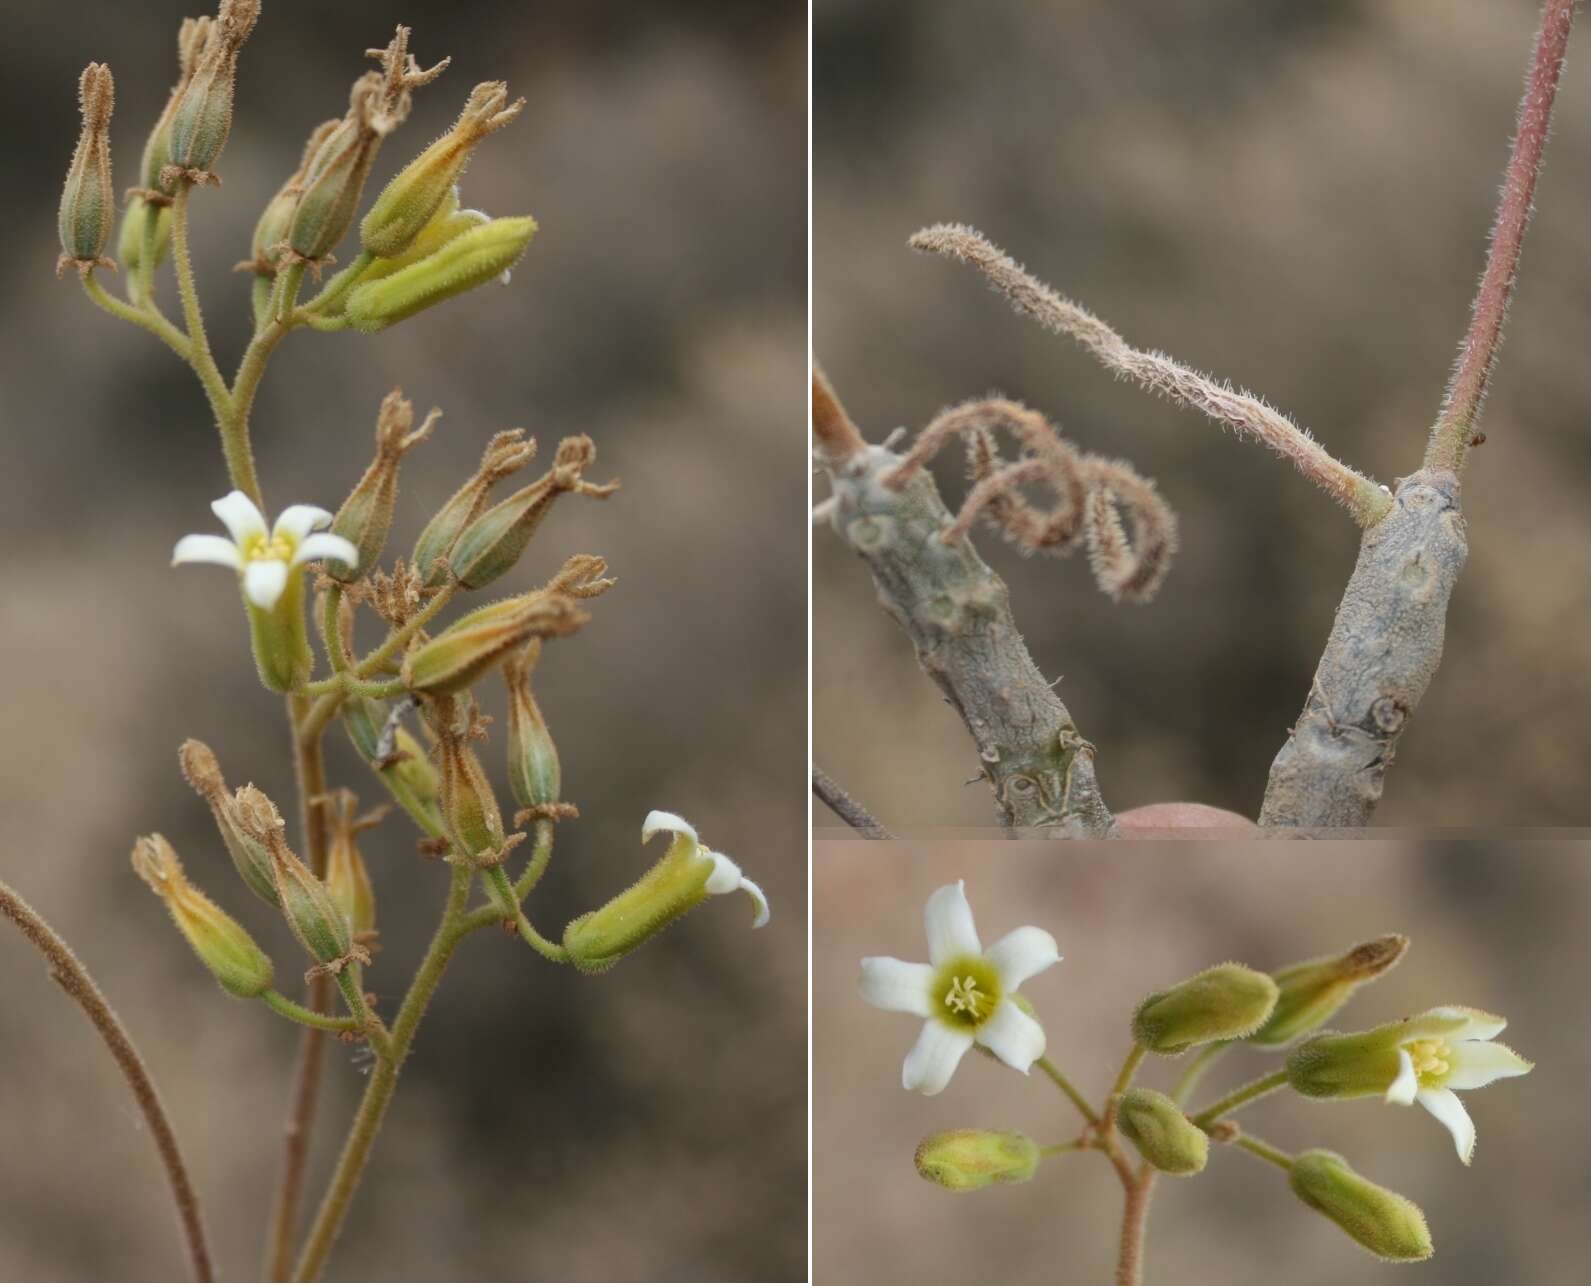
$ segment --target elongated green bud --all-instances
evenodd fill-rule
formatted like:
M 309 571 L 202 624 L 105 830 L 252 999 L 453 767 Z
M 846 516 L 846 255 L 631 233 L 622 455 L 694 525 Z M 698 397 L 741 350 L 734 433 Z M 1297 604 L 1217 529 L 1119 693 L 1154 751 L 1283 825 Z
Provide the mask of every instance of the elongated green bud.
M 499 807 L 489 782 L 469 740 L 475 733 L 474 726 L 460 733 L 445 725 L 439 732 L 441 807 L 446 833 L 460 860 L 495 859 L 505 850 L 506 838 Z M 445 702 L 438 718 L 444 720 L 453 718 L 452 712 Z
M 69 264 L 75 265 L 83 278 L 96 266 L 115 267 L 114 263 L 103 255 L 115 217 L 115 200 L 110 159 L 108 127 L 114 106 L 114 82 L 108 66 L 91 62 L 80 76 L 79 97 L 82 125 L 64 186 L 58 220 L 62 251 L 57 264 L 58 277 Z
M 289 224 L 287 239 L 293 254 L 312 263 L 323 260 L 345 235 L 357 211 L 365 183 L 384 135 L 377 129 L 384 86 L 380 73 L 370 71 L 354 83 L 348 114 L 324 137 L 306 169 Z
M 559 495 L 573 492 L 603 500 L 618 490 L 619 483 L 595 484 L 586 482 L 582 475 L 595 459 L 596 449 L 590 438 L 582 434 L 561 440 L 551 469 L 541 478 L 481 514 L 462 531 L 448 558 L 452 573 L 461 585 L 470 589 L 480 589 L 509 571 L 517 562 Z
M 507 740 L 508 775 L 512 794 L 525 812 L 543 816 L 560 801 L 561 771 L 557 749 L 532 692 L 530 678 L 541 651 L 540 638 L 531 641 L 524 649 L 510 654 L 502 665 L 509 700 Z
M 138 839 L 131 856 L 134 870 L 165 903 L 173 920 L 199 958 L 229 994 L 242 998 L 254 998 L 272 987 L 273 965 L 244 928 L 186 880 L 179 858 L 165 838 L 157 834 Z
M 353 326 L 368 333 L 377 331 L 508 273 L 522 256 L 537 227 L 534 218 L 526 217 L 492 219 L 452 239 L 428 256 L 387 277 L 361 284 L 348 295 L 346 313 Z
M 396 388 L 383 400 L 378 416 L 375 457 L 334 518 L 329 530 L 347 539 L 359 550 L 358 568 L 351 568 L 335 560 L 326 560 L 327 572 L 341 581 L 351 581 L 375 568 L 388 538 L 395 504 L 400 463 L 406 452 L 429 436 L 442 412 L 433 408 L 418 429 L 413 429 L 413 406 Z
M 195 184 L 220 183 L 213 170 L 229 136 L 232 118 L 237 58 L 260 13 L 260 0 L 221 0 L 218 13 L 194 64 L 193 71 L 173 109 L 169 129 L 169 160 L 160 172 L 158 186 L 167 191 L 179 178 Z
M 209 40 L 213 19 L 208 16 L 185 18 L 180 25 L 178 41 L 179 76 L 157 121 L 146 141 L 140 165 L 140 176 L 143 188 L 138 194 L 156 204 L 168 204 L 175 190 L 174 184 L 163 183 L 162 173 L 171 162 L 170 145 L 171 122 L 185 91 L 192 78 L 200 56 Z
M 273 862 L 266 846 L 244 830 L 240 823 L 236 800 L 229 792 L 214 754 L 208 746 L 196 739 L 189 739 L 179 748 L 179 760 L 184 778 L 209 807 L 228 853 L 238 873 L 250 890 L 272 906 L 279 906 Z
M 350 926 L 325 885 L 287 846 L 284 821 L 273 802 L 254 786 L 246 786 L 236 793 L 240 822 L 246 832 L 266 847 L 272 857 L 280 907 L 288 926 L 321 971 L 337 974 L 354 962 L 368 963 L 369 955 L 353 941 Z
M 359 832 L 380 819 L 378 814 L 365 819 L 354 816 L 357 802 L 351 791 L 337 792 L 336 805 L 332 812 L 331 831 L 328 847 L 326 886 L 333 902 L 347 921 L 355 942 L 365 944 L 375 936 L 376 914 L 374 889 L 356 838 Z
M 448 557 L 464 529 L 484 511 L 490 487 L 518 470 L 534 456 L 537 447 L 534 439 L 526 440 L 522 429 L 512 429 L 495 434 L 489 442 L 477 470 L 442 507 L 423 529 L 412 554 L 411 563 L 429 587 L 446 583 L 447 569 L 440 561 Z
M 251 258 L 236 265 L 236 270 L 252 272 L 261 277 L 271 278 L 275 276 L 291 229 L 295 210 L 305 189 L 306 176 L 312 163 L 333 132 L 339 128 L 340 121 L 332 119 L 322 123 L 310 135 L 297 168 L 265 205 L 256 224 L 251 241 Z
M 1405 936 L 1393 934 L 1357 946 L 1340 956 L 1315 959 L 1286 967 L 1272 975 L 1279 988 L 1279 999 L 1270 1017 L 1261 1028 L 1247 1039 L 1252 1043 L 1265 1046 L 1283 1046 L 1321 1027 L 1342 1007 L 1359 987 L 1379 977 L 1399 961 L 1410 943 Z
M 401 724 L 390 718 L 384 705 L 367 698 L 352 698 L 342 706 L 344 726 L 356 749 L 377 774 L 396 803 L 432 838 L 444 836 L 445 829 L 440 809 L 440 775 L 417 740 Z
M 1141 1004 L 1133 1020 L 1133 1034 L 1138 1043 L 1153 1053 L 1174 1056 L 1193 1046 L 1215 1041 L 1245 1038 L 1259 1028 L 1268 1018 L 1278 998 L 1278 987 L 1269 976 L 1235 963 L 1227 963 L 1204 971 L 1166 991 L 1150 996 Z
M 1207 1162 L 1209 1141 L 1206 1134 L 1194 1124 L 1167 1095 L 1142 1087 L 1131 1089 L 1118 1099 L 1116 1107 L 1117 1124 L 1122 1134 L 1132 1142 L 1146 1162 L 1155 1169 L 1174 1176 L 1188 1176 L 1201 1172 Z
M 566 637 L 590 619 L 588 614 L 566 595 L 537 590 L 529 594 L 492 603 L 467 614 L 435 638 L 406 655 L 402 675 L 405 685 L 412 691 L 434 696 L 461 692 L 531 638 Z
M 393 257 L 374 259 L 362 268 L 354 286 L 386 278 L 428 257 L 445 245 L 466 232 L 490 222 L 488 214 L 474 209 L 459 209 L 456 188 L 429 222 L 415 237 L 403 252 Z
M 403 254 L 454 192 L 454 186 L 479 142 L 516 118 L 524 107 L 524 98 L 508 105 L 506 84 L 491 81 L 475 86 L 455 126 L 395 176 L 372 206 L 360 226 L 363 250 L 386 259 Z
M 143 269 L 145 246 L 145 229 L 148 216 L 151 211 L 155 212 L 152 271 L 163 262 L 169 248 L 171 234 L 172 214 L 169 205 L 151 206 L 142 195 L 133 194 L 129 197 L 120 227 L 118 253 L 132 289 L 141 290 L 138 282 Z
M 1311 1150 L 1298 1155 L 1288 1175 L 1291 1188 L 1303 1203 L 1332 1220 L 1362 1246 L 1383 1260 L 1406 1262 L 1427 1259 L 1435 1252 L 1426 1221 L 1419 1207 L 1405 1197 L 1373 1183 L 1356 1173 L 1342 1156 L 1325 1150 Z
M 925 1138 L 917 1148 L 914 1161 L 918 1173 L 926 1180 L 953 1191 L 971 1191 L 997 1184 L 1025 1182 L 1032 1177 L 1041 1158 L 1038 1144 L 1021 1133 L 968 1129 L 938 1132 Z

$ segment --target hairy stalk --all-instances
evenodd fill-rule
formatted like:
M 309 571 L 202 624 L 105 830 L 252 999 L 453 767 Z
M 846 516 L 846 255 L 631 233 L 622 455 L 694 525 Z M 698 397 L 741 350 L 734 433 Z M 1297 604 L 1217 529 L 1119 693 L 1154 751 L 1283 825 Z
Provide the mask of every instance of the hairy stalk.
M 1552 110 L 1578 0 L 1546 0 L 1490 240 L 1487 263 L 1473 303 L 1471 320 L 1426 451 L 1424 467 L 1461 474 L 1471 447 L 1500 346 L 1548 134 Z
M 814 764 L 812 770 L 812 789 L 815 796 L 853 829 L 868 839 L 881 840 L 894 839 L 894 835 L 820 767 Z
M 1206 1129 L 1236 1109 L 1266 1096 L 1288 1085 L 1288 1075 L 1285 1069 L 1257 1079 L 1235 1090 L 1227 1096 L 1190 1117 L 1191 1122 L 1202 1129 Z
M 315 1280 L 322 1272 L 360 1180 L 420 1022 L 459 941 L 470 931 L 463 913 L 471 881 L 471 871 L 461 866 L 453 868 L 449 894 L 442 918 L 398 1012 L 385 1050 L 380 1052 L 333 1177 L 319 1209 L 293 1277 L 298 1281 Z
M 540 818 L 535 821 L 534 847 L 524 872 L 514 884 L 514 895 L 516 902 L 522 903 L 539 882 L 550 862 L 555 835 L 555 825 L 550 819 Z
M 1148 1216 L 1156 1172 L 1146 1167 L 1132 1182 L 1125 1185 L 1125 1192 L 1119 1256 L 1116 1277 L 1116 1286 L 1139 1286 L 1143 1279 L 1144 1249 Z
M 1108 369 L 1175 403 L 1197 410 L 1242 435 L 1255 438 L 1291 462 L 1303 475 L 1348 509 L 1362 526 L 1372 525 L 1391 505 L 1385 490 L 1333 457 L 1303 429 L 1253 395 L 1211 379 L 1158 352 L 1134 348 L 1104 322 L 1033 277 L 974 229 L 943 223 L 920 231 L 910 239 L 911 248 L 959 260 L 978 269 L 1018 312 L 1031 317 L 1043 327 L 1076 340 Z
M 880 601 L 911 639 L 919 662 L 964 721 L 978 748 L 982 774 L 995 794 L 998 822 L 1009 828 L 1039 828 L 1062 835 L 1100 837 L 1110 833 L 1113 818 L 1100 793 L 1094 770 L 1094 747 L 1084 739 L 1063 702 L 1034 665 L 1012 616 L 1008 590 L 966 537 L 946 544 L 941 534 L 953 523 L 930 474 L 921 470 L 897 488 L 883 483 L 905 459 L 885 446 L 864 444 L 827 383 L 815 378 L 813 411 L 818 463 L 828 472 L 833 493 L 830 517 L 835 531 L 870 567 Z
M 310 1143 L 324 1068 L 325 1030 L 308 1026 L 301 1035 L 292 1098 L 284 1130 L 283 1155 L 265 1251 L 265 1269 L 268 1281 L 286 1281 L 292 1262 L 299 1207 L 302 1200 Z M 321 736 L 305 736 L 303 728 L 308 712 L 306 699 L 290 695 L 287 704 L 294 751 L 295 773 L 305 860 L 317 877 L 325 875 L 328 836 L 324 799 L 327 792 Z M 330 978 L 318 972 L 308 981 L 304 1008 L 323 1014 L 330 1004 Z
M 1574 10 L 1573 0 L 1547 0 L 1484 274 L 1457 369 L 1421 468 L 1399 483 L 1390 512 L 1365 535 L 1301 715 L 1273 762 L 1259 819 L 1262 825 L 1303 829 L 1364 827 L 1370 822 L 1399 741 L 1441 662 L 1448 603 L 1468 552 L 1459 481 L 1501 336 Z
M 48 961 L 50 975 L 88 1016 L 120 1068 L 148 1126 L 167 1175 L 196 1281 L 214 1281 L 214 1272 L 198 1201 L 176 1138 L 156 1088 L 135 1046 L 89 973 L 69 947 L 9 885 L 0 880 L 0 914 L 11 920 Z
M 1185 1104 L 1210 1066 L 1230 1049 L 1230 1042 L 1219 1041 L 1203 1046 L 1190 1061 L 1179 1077 L 1170 1096 L 1179 1107 Z
M 82 278 L 83 289 L 95 304 L 114 317 L 140 327 L 161 340 L 178 356 L 190 364 L 193 360 L 193 349 L 186 336 L 161 315 L 143 309 L 135 308 L 109 294 L 98 281 L 92 271 Z
M 1234 1140 L 1235 1144 L 1252 1154 L 1286 1171 L 1290 1171 L 1296 1158 L 1256 1137 L 1244 1133 Z
M 1097 1125 L 1100 1119 L 1099 1115 L 1087 1100 L 1064 1073 L 1045 1055 L 1036 1060 L 1035 1064 L 1069 1099 L 1090 1126 Z
M 353 1032 L 360 1029 L 359 1020 L 353 1017 L 336 1017 L 305 1007 L 275 991 L 271 990 L 262 994 L 260 999 L 277 1014 L 296 1023 L 336 1033 Z

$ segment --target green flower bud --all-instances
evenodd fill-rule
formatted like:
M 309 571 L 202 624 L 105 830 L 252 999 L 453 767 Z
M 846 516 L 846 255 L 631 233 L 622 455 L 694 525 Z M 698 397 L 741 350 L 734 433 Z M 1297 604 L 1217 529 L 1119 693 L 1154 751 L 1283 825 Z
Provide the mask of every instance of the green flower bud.
M 368 963 L 368 953 L 354 943 L 348 921 L 333 899 L 327 887 L 290 849 L 285 839 L 285 825 L 274 803 L 254 786 L 244 786 L 236 794 L 240 824 L 246 832 L 266 847 L 272 858 L 281 911 L 295 937 L 323 971 L 339 975 L 353 962 Z
M 461 860 L 492 858 L 504 852 L 506 837 L 500 810 L 491 787 L 477 756 L 468 742 L 475 733 L 474 726 L 462 733 L 444 726 L 439 732 L 440 770 L 440 803 L 446 834 Z M 437 717 L 445 720 L 453 716 L 445 702 Z
M 251 241 L 251 258 L 236 265 L 236 270 L 252 272 L 261 277 L 271 278 L 276 274 L 291 227 L 294 213 L 305 186 L 306 176 L 313 161 L 330 136 L 341 125 L 337 119 L 331 119 L 318 126 L 309 137 L 297 168 L 266 204 L 256 224 Z
M 659 831 L 669 831 L 674 836 L 666 853 L 645 876 L 597 910 L 578 917 L 567 926 L 562 940 L 572 963 L 584 973 L 604 972 L 710 895 L 744 892 L 750 896 L 756 909 L 753 928 L 768 923 L 769 905 L 760 888 L 744 876 L 734 861 L 701 845 L 695 829 L 677 815 L 655 810 L 647 816 L 642 829 L 643 845 Z
M 359 551 L 357 570 L 333 559 L 327 559 L 327 572 L 339 580 L 348 581 L 375 567 L 387 541 L 395 505 L 399 468 L 402 457 L 413 447 L 428 438 L 442 412 L 433 408 L 418 429 L 413 429 L 413 406 L 396 388 L 383 400 L 378 416 L 375 457 L 332 521 L 330 531 L 349 540 Z
M 463 530 L 484 511 L 490 487 L 519 469 L 533 457 L 536 447 L 535 440 L 525 440 L 522 428 L 496 433 L 489 442 L 477 471 L 442 507 L 424 528 L 413 551 L 411 563 L 430 588 L 446 581 L 446 570 L 438 561 L 448 557 Z
M 537 591 L 492 603 L 467 614 L 436 637 L 406 655 L 401 676 L 407 688 L 433 696 L 460 693 L 530 639 L 570 635 L 590 618 L 570 597 L 553 592 Z
M 379 128 L 385 83 L 380 72 L 367 72 L 353 86 L 348 114 L 325 135 L 305 167 L 299 193 L 293 208 L 286 237 L 294 255 L 311 262 L 323 260 L 344 236 L 357 211 L 363 188 L 384 135 Z
M 499 81 L 476 85 L 454 127 L 395 176 L 371 207 L 360 227 L 363 249 L 382 258 L 391 258 L 405 252 L 451 194 L 475 147 L 482 139 L 513 121 L 524 107 L 524 98 L 508 105 L 506 85 Z
M 1393 934 L 1356 946 L 1342 956 L 1322 958 L 1289 966 L 1272 975 L 1279 988 L 1278 1002 L 1265 1024 L 1248 1039 L 1252 1043 L 1265 1046 L 1282 1046 L 1321 1027 L 1341 1008 L 1359 987 L 1381 975 L 1398 962 L 1410 943 L 1405 936 Z
M 192 77 L 200 56 L 209 40 L 213 19 L 208 16 L 196 18 L 185 18 L 180 25 L 178 41 L 179 76 L 157 121 L 146 141 L 140 164 L 140 176 L 144 186 L 140 196 L 167 205 L 176 188 L 162 180 L 162 173 L 171 162 L 170 147 L 171 121 Z M 167 198 L 164 203 L 155 198 Z
M 1278 987 L 1269 976 L 1235 963 L 1227 963 L 1204 971 L 1166 991 L 1151 996 L 1141 1004 L 1133 1020 L 1134 1039 L 1150 1052 L 1176 1056 L 1194 1045 L 1246 1037 L 1260 1027 L 1270 1015 L 1278 996 Z
M 235 798 L 229 793 L 215 756 L 206 744 L 190 738 L 180 746 L 179 760 L 184 778 L 208 805 L 232 862 L 246 885 L 259 897 L 273 906 L 279 906 L 273 862 L 267 848 L 241 827 Z
M 132 863 L 136 872 L 165 903 L 177 926 L 199 958 L 228 993 L 241 998 L 254 998 L 272 987 L 274 967 L 244 928 L 187 881 L 176 853 L 161 835 L 140 838 L 133 849 Z
M 466 589 L 481 589 L 514 567 L 554 502 L 564 493 L 573 492 L 604 500 L 618 489 L 618 483 L 592 484 L 583 480 L 582 473 L 594 461 L 596 449 L 588 435 L 578 435 L 561 440 L 551 469 L 544 476 L 481 514 L 462 531 L 448 558 L 453 575 Z
M 1148 1088 L 1133 1088 L 1120 1097 L 1116 1105 L 1116 1121 L 1120 1132 L 1132 1142 L 1146 1162 L 1155 1169 L 1171 1175 L 1184 1176 L 1196 1174 L 1203 1170 L 1207 1161 L 1209 1140 L 1206 1134 L 1194 1124 L 1168 1096 Z
M 971 1191 L 999 1183 L 1025 1182 L 1032 1177 L 1041 1158 L 1038 1144 L 1020 1133 L 967 1129 L 938 1132 L 925 1138 L 918 1147 L 914 1159 L 918 1173 L 926 1180 L 953 1191 Z
M 426 752 L 408 730 L 389 718 L 385 705 L 366 698 L 351 698 L 342 707 L 344 727 L 356 749 L 378 775 L 396 803 L 432 838 L 441 837 L 445 831 L 440 809 L 440 777 Z
M 457 188 L 453 192 L 402 253 L 392 257 L 374 259 L 364 266 L 351 287 L 383 279 L 428 257 L 457 237 L 490 221 L 489 216 L 479 210 L 458 208 Z
M 58 277 L 69 263 L 75 265 L 83 278 L 96 266 L 115 267 L 103 254 L 115 216 L 115 199 L 112 181 L 108 128 L 114 105 L 114 82 L 108 66 L 91 62 L 80 76 L 79 97 L 82 125 L 64 186 L 58 221 L 62 251 L 57 264 Z
M 1299 1199 L 1340 1226 L 1354 1240 L 1381 1259 L 1393 1261 L 1416 1261 L 1428 1258 L 1435 1252 L 1423 1213 L 1413 1202 L 1358 1175 L 1342 1156 L 1325 1150 L 1311 1150 L 1298 1155 L 1289 1173 L 1290 1186 Z
M 169 162 L 161 168 L 157 186 L 166 191 L 179 177 L 193 183 L 219 183 L 212 170 L 227 141 L 231 126 L 237 59 L 241 48 L 251 32 L 260 13 L 260 0 L 221 0 L 219 11 L 196 58 L 192 72 L 173 107 L 169 127 Z
M 533 639 L 522 651 L 510 655 L 502 665 L 509 700 L 507 742 L 509 778 L 512 793 L 523 810 L 543 812 L 560 801 L 561 773 L 558 752 L 531 689 L 530 677 L 541 651 L 541 639 Z
M 347 921 L 355 942 L 364 944 L 375 936 L 376 912 L 373 886 L 356 840 L 357 833 L 380 820 L 379 813 L 365 819 L 354 816 L 357 803 L 352 791 L 337 791 L 335 808 L 332 814 L 327 862 L 326 886 L 333 902 Z
M 493 219 L 453 238 L 430 255 L 389 276 L 359 285 L 347 297 L 346 314 L 353 326 L 362 331 L 375 332 L 508 273 L 521 258 L 537 227 L 535 220 L 527 217 Z
M 148 214 L 155 212 L 152 272 L 163 262 L 169 247 L 171 233 L 172 213 L 169 205 L 151 206 L 142 195 L 132 194 L 129 199 L 122 219 L 118 244 L 118 254 L 127 273 L 130 288 L 138 292 L 141 288 L 138 284 L 144 265 L 144 239 Z

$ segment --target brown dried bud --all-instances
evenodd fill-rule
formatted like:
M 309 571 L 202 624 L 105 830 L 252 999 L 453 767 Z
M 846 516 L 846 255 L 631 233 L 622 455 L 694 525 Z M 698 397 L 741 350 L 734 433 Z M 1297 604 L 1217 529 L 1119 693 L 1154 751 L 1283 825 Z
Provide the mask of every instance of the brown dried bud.
M 103 253 L 116 215 L 109 148 L 108 128 L 114 105 L 114 83 L 108 66 L 91 62 L 81 74 L 79 92 L 82 127 L 64 186 L 58 221 L 62 252 L 57 264 L 58 277 L 68 264 L 75 264 L 84 279 L 96 266 L 116 267 Z
M 212 170 L 227 141 L 231 126 L 237 59 L 241 48 L 251 32 L 260 13 L 260 0 L 221 0 L 219 10 L 195 63 L 192 74 L 172 112 L 169 139 L 169 162 L 160 170 L 159 187 L 166 189 L 180 178 L 195 184 L 220 183 Z
M 446 725 L 439 730 L 441 777 L 441 804 L 447 834 L 461 860 L 468 862 L 481 858 L 492 859 L 504 851 L 506 837 L 498 804 L 478 758 L 468 742 L 479 730 L 473 719 L 470 728 L 461 734 Z M 445 703 L 439 714 L 443 720 L 451 718 L 450 703 Z
M 272 860 L 268 848 L 243 827 L 239 818 L 237 801 L 229 792 L 215 756 L 208 745 L 190 738 L 179 749 L 179 759 L 185 780 L 208 805 L 232 862 L 246 885 L 260 898 L 274 906 L 279 905 Z
M 304 188 L 310 165 L 331 134 L 341 123 L 336 119 L 330 119 L 318 126 L 309 137 L 297 168 L 265 206 L 256 225 L 251 244 L 252 259 L 239 262 L 236 269 L 274 278 L 291 226 L 294 212 Z
M 141 161 L 140 174 L 144 189 L 134 193 L 155 206 L 169 204 L 175 185 L 163 183 L 162 174 L 171 161 L 170 150 L 171 123 L 179 103 L 193 76 L 200 55 L 208 42 L 213 21 L 209 16 L 183 19 L 178 36 L 179 76 L 157 121 L 146 141 Z
M 410 652 L 404 659 L 402 675 L 404 683 L 412 691 L 434 696 L 460 693 L 530 639 L 565 636 L 574 632 L 590 618 L 572 599 L 562 594 L 539 591 L 493 603 L 467 614 L 435 638 Z
M 350 568 L 334 560 L 327 560 L 327 571 L 338 580 L 351 581 L 375 567 L 388 537 L 395 504 L 399 468 L 403 454 L 429 436 L 442 412 L 434 407 L 417 430 L 413 428 L 413 404 L 402 396 L 401 389 L 395 389 L 383 400 L 378 416 L 375 457 L 332 521 L 330 531 L 349 540 L 359 551 L 358 567 Z

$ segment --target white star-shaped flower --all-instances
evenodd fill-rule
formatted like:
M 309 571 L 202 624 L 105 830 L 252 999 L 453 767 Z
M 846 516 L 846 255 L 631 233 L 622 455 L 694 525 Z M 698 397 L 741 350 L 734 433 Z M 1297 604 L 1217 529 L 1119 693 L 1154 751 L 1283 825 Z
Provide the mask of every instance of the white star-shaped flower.
M 1045 1031 L 1013 998 L 1020 985 L 1061 960 L 1054 937 L 1033 925 L 1014 929 L 985 951 L 978 936 L 962 880 L 934 891 L 924 909 L 930 964 L 912 963 L 889 957 L 865 957 L 859 987 L 862 998 L 880 1009 L 908 1013 L 926 1020 L 920 1036 L 903 1063 L 902 1087 L 932 1096 L 945 1088 L 962 1057 L 975 1043 L 983 1046 L 1007 1065 L 1025 1074 L 1046 1049 Z
M 694 827 L 680 816 L 661 810 L 651 810 L 643 823 L 642 836 L 643 845 L 660 831 L 668 831 L 674 836 L 667 857 L 684 863 L 701 856 L 712 862 L 713 869 L 704 886 L 706 893 L 716 895 L 743 891 L 749 895 L 755 907 L 753 928 L 763 927 L 770 918 L 769 904 L 760 886 L 746 877 L 735 862 L 726 856 L 702 845 Z
M 317 530 L 331 523 L 333 515 L 317 506 L 300 504 L 287 507 L 269 530 L 260 509 L 241 491 L 236 489 L 210 506 L 229 531 L 230 538 L 207 534 L 187 535 L 176 543 L 172 563 L 214 563 L 238 571 L 247 601 L 266 612 L 273 608 L 286 589 L 291 572 L 312 560 L 331 559 L 356 567 L 358 556 L 356 547 L 343 537 Z
M 1399 1072 L 1385 1092 L 1385 1101 L 1402 1105 L 1420 1104 L 1451 1132 L 1460 1161 L 1469 1165 L 1475 1147 L 1476 1129 L 1456 1090 L 1479 1089 L 1499 1079 L 1524 1075 L 1534 1066 L 1505 1045 L 1491 1039 L 1507 1026 L 1504 1018 L 1466 1007 L 1449 1006 L 1434 1009 L 1397 1025 L 1396 1042 Z

